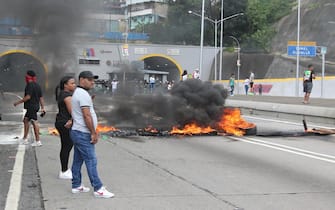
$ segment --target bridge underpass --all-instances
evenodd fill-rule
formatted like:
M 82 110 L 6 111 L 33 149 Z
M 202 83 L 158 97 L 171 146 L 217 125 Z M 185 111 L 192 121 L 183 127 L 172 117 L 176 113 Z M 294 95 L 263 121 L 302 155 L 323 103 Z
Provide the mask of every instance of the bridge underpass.
M 141 59 L 142 60 L 144 61 L 144 69 L 147 70 L 151 70 L 161 72 L 168 72 L 167 79 L 169 81 L 179 81 L 182 70 L 178 63 L 174 60 L 169 57 L 162 55 L 148 55 Z
M 30 53 L 25 51 L 14 50 L 12 51 L 8 51 L 0 55 L 0 79 L 1 89 L 5 91 L 16 92 L 24 90 L 25 86 L 25 75 L 28 70 L 34 70 L 37 75 L 37 80 L 44 82 L 39 82 L 44 90 L 48 85 L 47 75 L 47 71 L 46 67 L 37 57 Z

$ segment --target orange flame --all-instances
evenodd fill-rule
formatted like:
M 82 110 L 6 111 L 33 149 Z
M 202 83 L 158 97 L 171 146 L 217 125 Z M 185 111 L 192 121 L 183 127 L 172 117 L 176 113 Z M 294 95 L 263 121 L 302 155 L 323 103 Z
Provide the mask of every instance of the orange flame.
M 159 131 L 151 125 L 150 125 L 146 128 L 143 129 L 147 132 L 155 133 L 158 133 Z
M 177 126 L 173 126 L 172 131 L 171 129 L 170 134 L 176 134 L 187 135 L 202 134 L 206 134 L 214 131 L 216 130 L 210 127 L 211 126 L 204 127 L 200 126 L 195 123 L 185 125 L 183 128 L 178 128 Z
M 55 128 L 53 128 L 49 127 L 48 129 L 48 133 L 51 135 L 59 136 L 59 133 L 57 129 Z
M 245 134 L 245 130 L 247 129 L 254 128 L 255 124 L 245 121 L 241 116 L 241 114 L 240 109 L 236 108 L 225 108 L 220 120 L 217 124 L 218 129 L 221 130 L 225 131 L 226 133 L 231 134 L 238 136 L 242 136 Z
M 100 132 L 104 133 L 112 131 L 118 131 L 120 130 L 112 126 L 101 125 L 99 124 L 96 129 L 96 130 L 99 134 Z

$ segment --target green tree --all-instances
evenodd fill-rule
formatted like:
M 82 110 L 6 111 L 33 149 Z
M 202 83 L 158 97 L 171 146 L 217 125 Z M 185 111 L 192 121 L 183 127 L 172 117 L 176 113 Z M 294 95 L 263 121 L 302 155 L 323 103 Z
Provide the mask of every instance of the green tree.
M 158 24 L 152 24 L 145 28 L 147 28 L 150 34 L 150 41 L 154 43 L 185 44 L 189 44 L 196 45 L 200 44 L 201 18 L 188 14 L 189 9 L 201 15 L 202 0 L 177 0 L 175 1 L 169 1 L 168 17 L 166 21 Z M 234 35 L 235 37 L 239 37 L 246 32 L 247 26 L 247 18 L 242 17 L 238 17 L 235 19 L 231 19 L 228 21 L 224 22 L 224 30 L 226 35 Z M 245 12 L 247 5 L 247 0 L 241 0 L 237 1 L 233 0 L 225 0 L 224 3 L 225 13 L 225 17 L 236 13 Z M 211 1 L 207 0 L 205 3 L 205 16 L 214 20 L 220 20 L 221 8 L 221 0 L 213 0 Z M 215 36 L 214 24 L 208 21 L 205 21 L 204 28 L 204 45 L 214 45 Z M 218 38 L 219 36 L 220 28 L 218 26 Z
M 289 13 L 291 9 L 293 0 L 248 0 L 247 14 L 249 25 L 248 33 L 244 34 L 245 39 L 249 42 L 253 42 L 254 46 L 262 48 L 267 50 L 270 42 L 275 33 L 273 26 L 278 20 Z
M 273 26 L 278 20 L 289 13 L 291 9 L 293 0 L 224 0 L 224 18 L 242 12 L 246 15 L 236 17 L 223 22 L 224 28 L 224 36 L 227 37 L 231 35 L 239 39 L 241 44 L 245 46 L 251 46 L 255 48 L 267 49 L 270 42 L 275 32 Z M 200 45 L 200 40 L 201 18 L 188 13 L 189 10 L 201 14 L 202 0 L 168 0 L 169 7 L 167 19 L 159 23 L 146 26 L 146 30 L 150 35 L 150 41 L 153 43 L 178 44 L 195 45 Z M 205 0 L 205 16 L 213 20 L 220 20 L 221 16 L 221 0 Z M 205 20 L 204 31 L 204 45 L 209 45 L 213 46 L 215 38 L 214 36 L 215 32 L 213 23 Z M 234 41 L 226 38 L 223 44 L 226 46 L 232 46 Z M 220 25 L 218 28 L 218 41 L 220 37 Z
M 170 1 L 169 5 L 168 14 L 166 21 L 155 24 L 151 24 L 147 27 L 150 34 L 150 41 L 154 43 L 177 44 L 197 44 L 198 40 L 200 40 L 200 20 L 197 18 L 191 16 L 188 14 L 188 10 L 197 11 L 201 10 L 201 0 L 177 0 L 175 1 Z

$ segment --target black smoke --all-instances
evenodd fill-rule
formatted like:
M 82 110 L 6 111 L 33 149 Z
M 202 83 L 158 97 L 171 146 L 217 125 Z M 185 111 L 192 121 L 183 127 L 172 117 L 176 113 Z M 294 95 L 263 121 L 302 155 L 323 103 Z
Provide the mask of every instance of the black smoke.
M 61 77 L 67 72 L 71 73 L 75 71 L 75 66 L 77 59 L 74 45 L 75 43 L 77 33 L 81 31 L 84 25 L 85 15 L 93 8 L 94 0 L 89 4 L 90 1 L 86 0 L 0 0 L 0 17 L 9 17 L 19 22 L 19 25 L 27 27 L 31 29 L 33 34 L 33 43 L 32 50 L 42 61 L 48 65 L 49 69 L 49 86 L 54 87 Z
M 223 88 L 223 86 L 213 84 L 209 82 L 204 82 L 200 80 L 191 79 L 189 80 L 177 83 L 172 89 L 170 93 L 146 94 L 137 95 L 130 97 L 121 95 L 114 97 L 110 105 L 113 107 L 112 112 L 103 114 L 105 119 L 107 119 L 109 124 L 118 127 L 130 127 L 143 128 L 149 125 L 159 129 L 168 129 L 176 125 L 181 127 L 189 123 L 195 122 L 200 125 L 205 126 L 212 125 L 219 120 L 222 113 L 224 104 L 227 97 L 227 90 Z

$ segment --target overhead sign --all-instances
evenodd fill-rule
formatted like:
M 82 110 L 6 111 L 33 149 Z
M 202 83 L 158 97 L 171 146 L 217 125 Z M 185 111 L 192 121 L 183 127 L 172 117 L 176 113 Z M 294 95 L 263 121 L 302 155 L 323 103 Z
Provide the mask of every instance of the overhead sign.
M 299 54 L 299 56 L 306 57 L 315 57 L 316 55 L 316 42 L 307 42 L 305 41 L 299 42 L 299 47 L 296 45 L 298 45 L 296 41 L 289 41 L 288 44 L 287 48 L 287 52 L 288 56 L 297 56 L 298 52 Z

